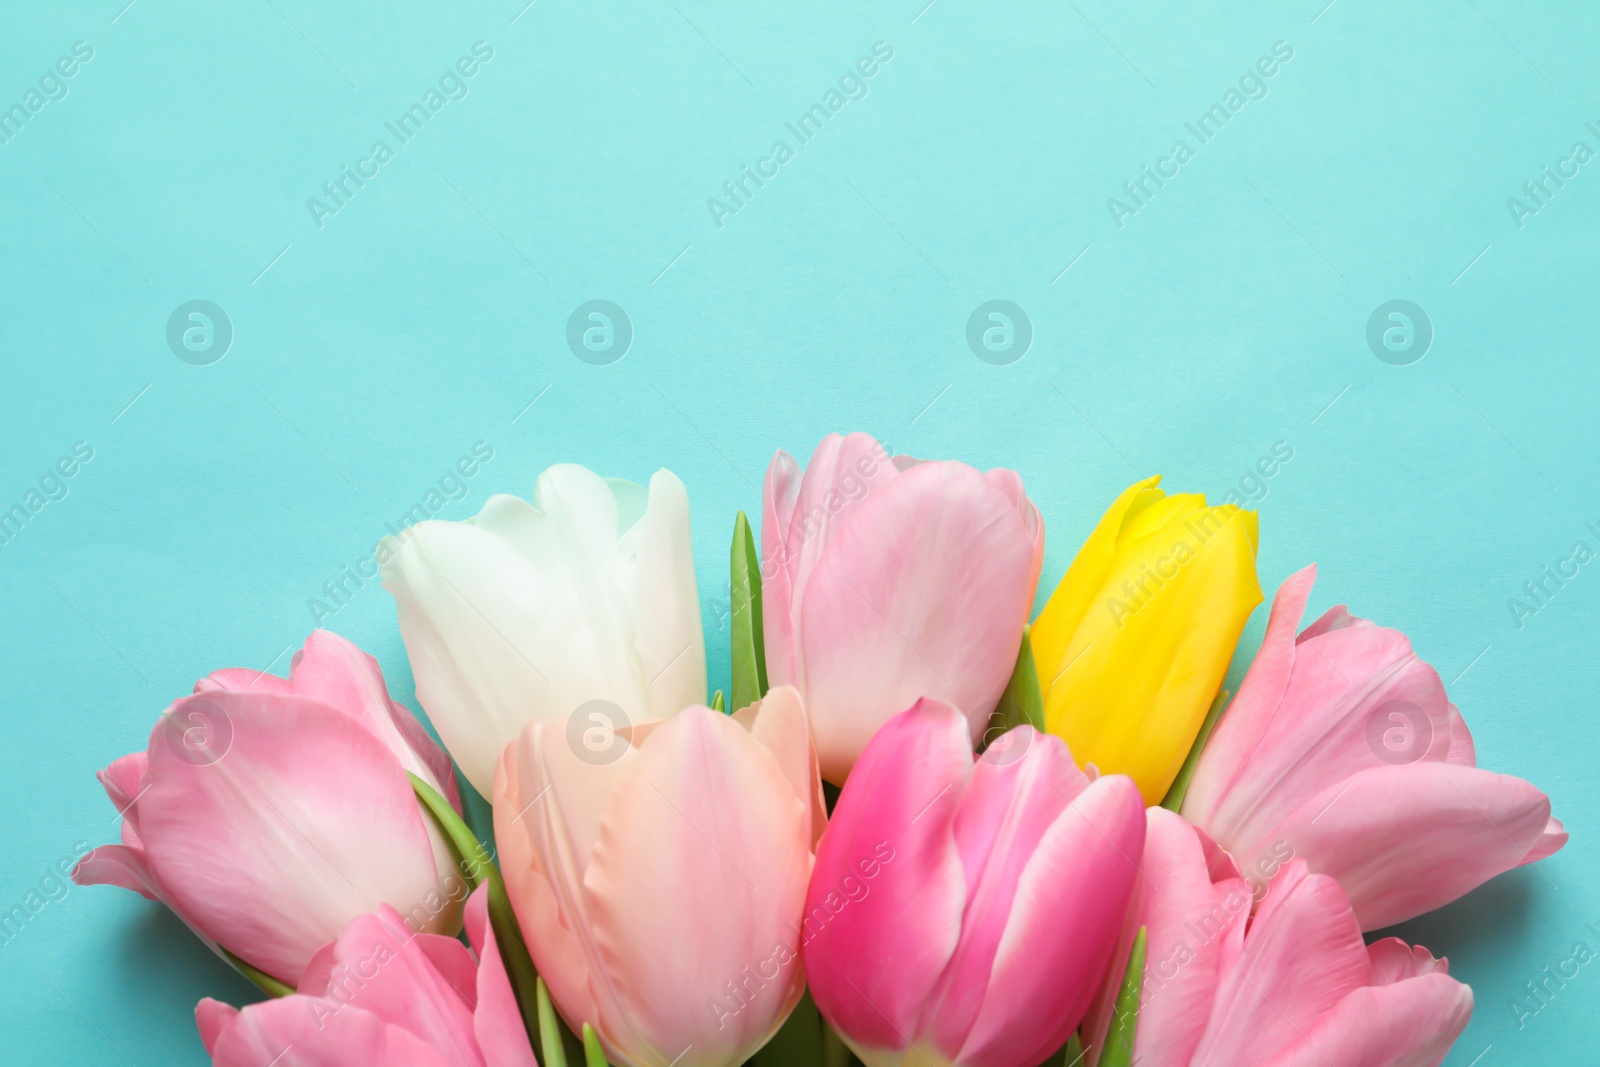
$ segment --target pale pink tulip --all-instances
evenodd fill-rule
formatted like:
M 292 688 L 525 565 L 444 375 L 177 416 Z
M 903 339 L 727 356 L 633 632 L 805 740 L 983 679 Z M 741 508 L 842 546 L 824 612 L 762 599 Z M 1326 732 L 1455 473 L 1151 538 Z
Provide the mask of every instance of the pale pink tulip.
M 798 687 L 807 703 L 824 779 L 841 784 L 867 742 L 888 717 L 925 695 L 954 705 L 967 714 L 972 740 L 978 739 L 1013 669 L 1041 567 L 1044 525 L 1016 472 L 1000 468 L 983 473 L 959 462 L 891 457 L 869 434 L 830 435 L 819 444 L 802 476 L 795 459 L 780 449 L 766 473 L 762 530 L 763 623 L 769 680 Z
M 803 705 L 793 688 L 777 688 L 733 717 L 699 706 L 613 735 L 614 747 L 572 739 L 564 721 L 533 722 L 504 750 L 495 776 L 495 829 L 507 888 L 533 960 L 547 983 L 555 1005 L 572 1028 L 593 1024 L 611 1063 L 634 1067 L 735 1067 L 761 1047 L 776 1031 L 802 994 L 805 979 L 798 958 L 799 922 L 816 839 L 827 819 Z
M 925 698 L 884 726 L 862 754 L 845 786 L 819 849 L 804 918 L 804 961 L 817 1008 L 868 1067 L 911 1067 L 927 1063 L 981 1067 L 1033 1067 L 1061 1046 L 1078 1023 L 1108 970 L 1126 912 L 1145 833 L 1142 799 L 1126 775 L 1089 779 L 1073 762 L 1063 741 L 1023 726 L 1005 735 L 975 763 L 966 721 L 957 708 Z
M 218 1067 L 347 1067 L 361 1063 L 391 1067 L 538 1067 L 486 913 L 486 887 L 480 887 L 466 903 L 466 926 L 473 952 L 454 938 L 412 932 L 401 915 L 389 906 L 351 921 L 339 938 L 318 952 L 302 977 L 297 994 L 237 1009 L 209 998 L 197 1005 L 196 1019 L 204 1047 Z
M 407 710 L 390 699 L 377 663 L 349 641 L 319 628 L 294 658 L 288 679 L 236 667 L 215 672 L 162 713 L 145 750 L 118 759 L 98 775 L 122 820 L 122 844 L 101 846 L 85 857 L 72 874 L 76 883 L 118 885 L 169 905 L 197 934 L 285 984 L 294 986 L 311 956 L 356 917 L 388 904 L 400 910 L 417 930 L 451 933 L 458 929 L 465 887 L 443 838 L 417 800 L 407 771 L 413 772 L 460 807 L 450 761 Z
M 1520 778 L 1477 769 L 1470 733 L 1434 669 L 1417 657 L 1405 635 L 1333 608 L 1295 637 L 1316 573 L 1313 565 L 1288 578 L 1276 596 L 1261 649 L 1199 761 L 1181 811 L 1250 871 L 1284 843 L 1314 871 L 1336 877 L 1348 895 L 1364 930 L 1381 928 L 1442 906 L 1505 870 L 1544 858 L 1559 849 L 1568 838 L 1544 793 Z
M 1149 826 L 1128 934 L 1119 950 L 1124 961 L 1134 927 L 1147 928 L 1146 960 L 1132 1058 L 1141 1067 L 1437 1067 L 1469 1019 L 1474 1001 L 1469 988 L 1448 976 L 1446 961 L 1392 937 L 1367 946 L 1347 897 L 1333 878 L 1308 873 L 1304 860 L 1291 860 L 1270 883 L 1246 881 L 1219 850 L 1180 817 L 1159 807 L 1148 812 Z M 1087 1063 L 1099 1064 L 1110 1023 L 1110 1005 L 1123 973 L 1115 971 L 1083 1030 Z M 1260 907 L 1251 919 L 1252 897 L 1262 892 Z

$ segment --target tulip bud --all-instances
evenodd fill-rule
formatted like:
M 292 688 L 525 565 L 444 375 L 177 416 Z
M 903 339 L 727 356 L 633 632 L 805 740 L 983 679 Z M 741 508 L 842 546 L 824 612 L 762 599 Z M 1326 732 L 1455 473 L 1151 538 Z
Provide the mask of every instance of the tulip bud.
M 1078 1024 L 1111 964 L 1134 882 L 1146 825 L 1137 790 L 1124 775 L 1088 779 L 1059 740 L 1022 725 L 1007 733 L 975 762 L 964 716 L 950 705 L 924 699 L 883 727 L 866 747 L 839 798 L 812 875 L 803 925 L 805 969 L 818 1010 L 868 1067 L 912 1067 L 928 1063 L 978 1067 L 1033 1067 L 1060 1048 Z
M 425 521 L 386 541 L 380 556 L 384 583 L 396 598 L 401 631 L 416 680 L 417 697 L 462 772 L 481 794 L 489 796 L 499 753 L 530 720 L 565 718 L 589 701 L 607 700 L 633 722 L 664 717 L 706 698 L 706 663 L 690 541 L 689 501 L 683 485 L 670 471 L 657 471 L 647 488 L 568 464 L 549 467 L 538 479 L 532 501 L 497 494 L 468 522 Z
M 1152 807 L 1125 944 L 1137 926 L 1147 931 L 1143 984 L 1134 1034 L 1118 1033 L 1111 1009 L 1116 975 L 1099 996 L 1082 1029 L 1088 1067 L 1109 1067 L 1108 1048 L 1131 1046 L 1131 1062 L 1146 1067 L 1390 1067 L 1439 1064 L 1468 1021 L 1473 1005 L 1472 990 L 1448 975 L 1448 962 L 1392 937 L 1367 945 L 1348 898 L 1333 879 L 1308 872 L 1304 860 L 1291 860 L 1272 882 L 1256 887 L 1196 829 L 1168 810 Z M 1264 894 L 1253 919 L 1250 912 L 1257 888 Z
M 1249 875 L 1271 877 L 1287 853 L 1303 857 L 1312 870 L 1335 877 L 1348 893 L 1363 930 L 1379 929 L 1443 906 L 1503 871 L 1547 857 L 1566 844 L 1567 834 L 1543 792 L 1523 779 L 1478 768 L 1472 736 L 1434 668 L 1418 657 L 1404 633 L 1352 615 L 1339 605 L 1296 635 L 1315 581 L 1315 565 L 1287 578 L 1275 598 L 1261 649 L 1197 764 L 1181 813 L 1230 852 Z
M 840 784 L 875 731 L 895 712 L 926 696 L 953 704 L 967 716 L 973 741 L 980 736 L 1010 677 L 1036 587 L 1043 552 L 1044 524 L 1015 471 L 998 469 L 982 473 L 962 463 L 893 457 L 866 433 L 831 435 L 820 443 L 803 473 L 789 454 L 778 451 L 767 472 L 761 537 L 762 607 L 767 670 L 772 685 L 795 685 L 807 702 L 824 779 Z
M 1045 698 L 1047 730 L 1063 739 L 1079 762 L 1134 777 L 1147 804 L 1159 804 L 1183 763 L 1226 672 L 1234 648 L 1251 611 L 1263 599 L 1256 577 L 1257 515 L 1231 505 L 1207 506 L 1201 494 L 1168 496 L 1156 486 L 1159 476 L 1134 484 L 1119 497 L 1096 526 L 1032 628 L 1032 643 Z
M 771 1038 L 803 995 L 804 975 L 798 956 L 800 919 L 816 839 L 827 819 L 803 706 L 793 688 L 780 687 L 731 716 L 697 706 L 617 735 L 618 746 L 599 754 L 570 736 L 563 722 L 532 722 L 501 756 L 494 794 L 495 829 L 506 885 L 525 940 L 555 1006 L 575 1032 L 592 1025 L 609 1061 L 624 1067 L 738 1067 Z
M 72 873 L 77 884 L 113 884 L 167 904 L 204 939 L 291 988 L 317 949 L 338 937 L 349 921 L 388 904 L 415 930 L 454 934 L 468 886 L 431 818 L 419 807 L 408 771 L 460 806 L 450 761 L 407 710 L 390 700 L 376 662 L 347 640 L 317 629 L 294 659 L 288 679 L 238 668 L 215 672 L 162 714 L 145 750 L 119 758 L 99 776 L 122 819 L 122 844 L 97 847 Z

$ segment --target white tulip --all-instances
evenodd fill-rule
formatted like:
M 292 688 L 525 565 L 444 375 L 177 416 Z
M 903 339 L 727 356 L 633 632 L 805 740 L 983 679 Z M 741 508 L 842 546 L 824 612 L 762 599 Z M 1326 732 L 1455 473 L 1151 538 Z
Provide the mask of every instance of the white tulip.
M 381 552 L 383 582 L 397 600 L 400 628 L 415 677 L 417 698 L 468 780 L 485 797 L 492 795 L 494 771 L 500 752 L 531 720 L 569 717 L 590 700 L 609 700 L 633 723 L 669 716 L 706 700 L 707 672 L 691 545 L 689 505 L 683 482 L 664 468 L 652 476 L 648 489 L 628 481 L 602 478 L 582 466 L 566 464 L 549 467 L 538 477 L 532 503 L 510 495 L 493 495 L 473 520 L 420 522 Z

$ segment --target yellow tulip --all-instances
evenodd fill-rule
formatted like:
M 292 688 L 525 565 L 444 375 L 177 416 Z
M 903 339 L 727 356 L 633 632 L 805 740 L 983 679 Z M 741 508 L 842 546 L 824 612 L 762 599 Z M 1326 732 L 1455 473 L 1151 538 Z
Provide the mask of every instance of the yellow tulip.
M 1032 646 L 1043 691 L 1046 729 L 1064 740 L 1080 764 L 1094 763 L 1103 773 L 1125 773 L 1135 779 L 1147 804 L 1159 804 L 1175 778 L 1218 691 L 1244 624 L 1262 598 L 1255 567 L 1258 533 L 1257 514 L 1232 505 L 1208 506 L 1201 494 L 1165 495 L 1155 476 L 1128 487 L 1100 520 L 1032 627 Z

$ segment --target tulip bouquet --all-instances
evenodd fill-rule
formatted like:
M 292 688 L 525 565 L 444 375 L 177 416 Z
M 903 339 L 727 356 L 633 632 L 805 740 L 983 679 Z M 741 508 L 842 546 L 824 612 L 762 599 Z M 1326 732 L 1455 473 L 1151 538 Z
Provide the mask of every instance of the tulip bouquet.
M 119 885 L 165 905 L 267 997 L 240 1009 L 207 998 L 195 1009 L 200 1041 L 218 1066 L 592 1067 L 918 1067 L 1415 1067 L 1439 1064 L 1471 1015 L 1472 995 L 1428 950 L 1366 933 L 1444 905 L 1501 872 L 1551 855 L 1567 838 L 1545 795 L 1525 781 L 1480 769 L 1466 722 L 1403 634 L 1335 608 L 1299 630 L 1316 570 L 1294 573 L 1277 592 L 1261 648 L 1232 701 L 1220 686 L 1243 627 L 1258 602 L 1256 514 L 1137 482 L 1105 512 L 1038 617 L 1029 623 L 1043 556 L 1044 522 L 1016 473 L 892 455 L 866 434 L 827 437 L 804 468 L 780 450 L 767 471 L 758 540 L 740 512 L 730 554 L 732 687 L 710 695 L 685 487 L 666 470 L 641 487 L 566 465 L 544 471 L 530 500 L 497 495 L 469 522 L 426 521 L 378 552 L 422 705 L 440 741 L 390 695 L 375 659 L 324 629 L 309 636 L 286 676 L 220 669 L 160 714 L 145 746 L 99 774 L 121 818 L 121 843 L 97 847 L 73 872 L 76 882 Z M 492 825 L 468 826 L 457 773 L 490 802 Z

